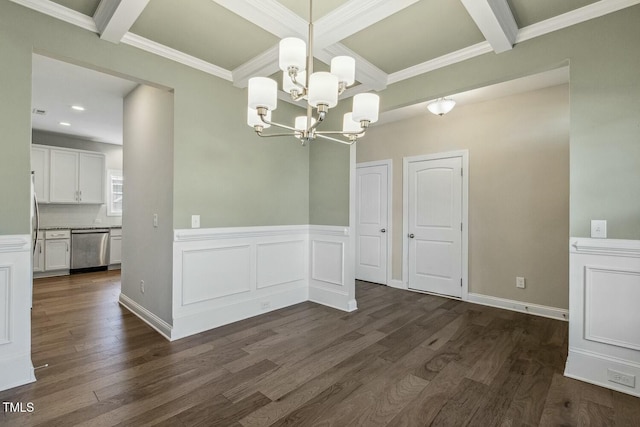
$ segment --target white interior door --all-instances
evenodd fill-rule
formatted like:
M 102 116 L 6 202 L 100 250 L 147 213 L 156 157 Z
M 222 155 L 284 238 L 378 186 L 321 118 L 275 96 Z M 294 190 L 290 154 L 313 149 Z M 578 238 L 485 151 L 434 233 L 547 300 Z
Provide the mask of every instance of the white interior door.
M 452 157 L 440 159 L 409 162 L 408 183 L 408 262 L 409 272 L 408 288 L 458 297 L 462 297 L 462 157 Z
M 373 166 L 358 166 L 356 174 L 357 183 L 356 190 L 356 279 L 387 285 L 388 235 L 388 168 L 386 164 Z

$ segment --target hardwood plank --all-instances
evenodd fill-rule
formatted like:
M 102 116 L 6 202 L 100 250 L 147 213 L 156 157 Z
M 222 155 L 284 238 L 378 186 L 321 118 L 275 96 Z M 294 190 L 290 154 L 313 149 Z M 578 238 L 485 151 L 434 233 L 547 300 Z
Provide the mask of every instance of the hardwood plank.
M 34 403 L 36 411 L 30 414 L 0 412 L 0 425 L 20 426 L 95 425 L 143 426 L 148 425 L 184 426 L 197 425 L 265 426 L 275 424 L 319 425 L 414 426 L 445 424 L 491 426 L 588 425 L 638 426 L 640 399 L 562 376 L 567 353 L 568 323 L 434 296 L 358 282 L 356 290 L 359 310 L 347 313 L 308 302 L 281 309 L 168 343 L 146 324 L 119 305 L 119 271 L 35 280 L 32 316 L 32 359 L 36 365 L 48 363 L 49 367 L 36 370 L 37 382 L 0 393 L 1 401 Z

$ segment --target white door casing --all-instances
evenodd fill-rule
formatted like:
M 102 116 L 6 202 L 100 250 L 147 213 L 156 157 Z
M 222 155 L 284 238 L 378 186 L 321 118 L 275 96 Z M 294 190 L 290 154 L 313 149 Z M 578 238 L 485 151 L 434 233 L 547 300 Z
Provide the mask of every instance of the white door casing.
M 467 293 L 467 246 L 468 234 L 466 230 L 467 216 L 468 182 L 464 175 L 468 162 L 467 151 L 405 158 L 404 171 L 404 242 L 403 273 L 409 289 L 436 293 L 466 299 Z
M 390 270 L 390 216 L 390 178 L 391 160 L 379 162 L 371 162 L 358 164 L 356 174 L 356 279 L 387 285 L 388 281 L 388 274 Z

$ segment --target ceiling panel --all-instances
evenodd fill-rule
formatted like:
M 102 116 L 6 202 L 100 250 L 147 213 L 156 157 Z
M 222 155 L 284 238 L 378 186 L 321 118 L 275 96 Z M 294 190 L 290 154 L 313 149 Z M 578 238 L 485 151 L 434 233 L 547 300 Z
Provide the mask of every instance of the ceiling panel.
M 348 2 L 350 0 L 316 0 L 313 4 L 313 18 L 314 22 L 336 8 Z M 309 15 L 309 0 L 279 0 L 279 2 L 289 9 L 308 21 Z
M 193 0 L 185 1 L 163 0 L 152 0 L 148 5 L 133 26 L 131 32 L 229 70 L 233 69 L 275 45 L 279 40 L 273 35 L 210 0 Z
M 76 11 L 89 16 L 93 16 L 101 0 L 53 0 L 54 2 Z
M 522 28 L 530 25 L 573 10 L 597 2 L 597 0 L 534 0 L 507 0 L 515 18 L 519 28 Z
M 387 73 L 395 72 L 485 40 L 478 28 L 459 1 L 422 0 L 381 21 L 342 41 L 341 42 Z

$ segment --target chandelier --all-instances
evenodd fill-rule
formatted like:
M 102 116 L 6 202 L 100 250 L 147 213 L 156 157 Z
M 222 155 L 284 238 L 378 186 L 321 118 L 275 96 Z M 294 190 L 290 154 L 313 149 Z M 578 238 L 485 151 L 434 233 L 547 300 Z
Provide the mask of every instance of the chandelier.
M 313 72 L 313 23 L 312 18 L 313 0 L 309 1 L 308 48 L 304 41 L 293 37 L 282 39 L 279 44 L 279 67 L 283 72 L 283 90 L 288 93 L 294 101 L 307 100 L 307 115 L 296 117 L 292 127 L 272 121 L 272 113 L 277 107 L 278 89 L 276 80 L 264 77 L 253 77 L 248 80 L 248 102 L 247 123 L 261 137 L 295 136 L 303 145 L 318 138 L 349 145 L 353 144 L 363 135 L 370 124 L 378 121 L 379 107 L 379 96 L 371 93 L 356 94 L 353 98 L 352 112 L 345 114 L 343 118 L 343 127 L 341 131 L 318 131 L 318 126 L 324 121 L 329 110 L 338 104 L 338 97 L 355 82 L 355 60 L 348 56 L 336 56 L 331 61 L 330 72 Z M 264 130 L 273 126 L 289 131 L 283 133 L 265 134 Z

